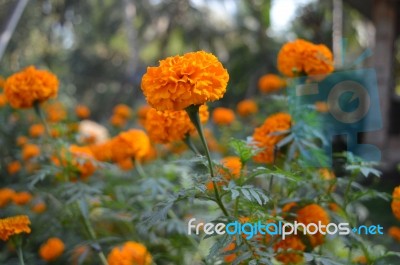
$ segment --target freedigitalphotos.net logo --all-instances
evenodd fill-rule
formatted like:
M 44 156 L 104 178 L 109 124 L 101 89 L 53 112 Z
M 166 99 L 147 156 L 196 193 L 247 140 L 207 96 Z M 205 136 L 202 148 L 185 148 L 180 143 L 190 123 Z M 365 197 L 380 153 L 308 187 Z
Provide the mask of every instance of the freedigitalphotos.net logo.
M 312 235 L 316 234 L 329 235 L 348 235 L 351 233 L 362 235 L 383 235 L 383 227 L 380 225 L 368 225 L 370 226 L 363 225 L 356 227 L 351 227 L 349 223 L 330 223 L 326 225 L 322 224 L 320 220 L 316 223 L 303 224 L 296 221 L 293 223 L 289 223 L 280 221 L 275 223 L 275 222 L 264 223 L 260 221 L 251 223 L 249 222 L 242 223 L 237 221 L 226 223 L 196 222 L 196 218 L 193 218 L 188 221 L 188 235 L 194 234 L 199 235 L 202 231 L 207 235 L 214 235 L 212 234 L 222 235 L 226 234 L 233 235 L 245 235 L 247 239 L 250 239 L 257 235 L 264 235 L 279 236 L 283 239 L 290 235 Z

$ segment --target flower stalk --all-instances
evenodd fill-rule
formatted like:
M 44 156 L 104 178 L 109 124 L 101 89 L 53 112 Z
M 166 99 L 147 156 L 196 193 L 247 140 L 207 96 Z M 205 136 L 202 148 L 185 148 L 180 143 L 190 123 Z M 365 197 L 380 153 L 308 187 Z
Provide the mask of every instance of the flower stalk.
M 199 105 L 191 105 L 185 109 L 191 121 L 195 127 L 200 137 L 202 143 L 205 150 L 206 156 L 208 163 L 214 190 L 216 201 L 225 216 L 229 216 L 229 215 L 221 199 L 216 181 L 215 182 L 215 177 L 212 163 L 210 154 L 207 143 L 205 139 L 200 120 L 199 111 Z

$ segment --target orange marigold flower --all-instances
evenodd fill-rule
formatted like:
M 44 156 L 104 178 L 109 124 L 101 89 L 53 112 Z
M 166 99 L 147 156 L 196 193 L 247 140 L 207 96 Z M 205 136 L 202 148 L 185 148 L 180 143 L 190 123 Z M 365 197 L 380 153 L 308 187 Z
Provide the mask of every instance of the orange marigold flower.
M 29 131 L 29 135 L 32 137 L 36 138 L 42 136 L 45 132 L 45 128 L 43 124 L 34 124 L 30 126 Z
M 114 114 L 110 119 L 110 125 L 111 123 L 114 127 L 121 128 L 125 126 L 126 126 L 127 122 L 128 121 L 124 118 L 118 115 L 116 115 Z
M 131 159 L 129 158 L 126 159 L 118 161 L 117 162 L 118 167 L 122 170 L 127 171 L 128 171 L 134 168 L 134 165 Z
M 235 120 L 235 116 L 234 111 L 228 108 L 218 107 L 219 108 L 215 108 L 212 114 L 212 118 L 214 123 L 218 125 L 229 125 Z
M 37 145 L 33 144 L 27 144 L 23 146 L 22 153 L 22 157 L 24 161 L 28 160 L 35 157 L 39 156 L 41 152 L 40 149 Z
M 47 208 L 46 204 L 42 201 L 36 203 L 32 206 L 31 210 L 35 213 L 39 214 L 45 212 Z
M 148 111 L 146 120 L 144 126 L 148 133 L 151 140 L 156 143 L 168 143 L 183 140 L 186 135 L 194 133 L 196 130 L 189 117 L 185 110 L 176 111 L 170 110 L 162 111 L 158 111 L 153 108 Z M 208 119 L 209 114 L 207 105 L 202 105 L 199 110 L 200 118 L 201 122 L 205 123 Z
M 400 242 L 400 227 L 394 226 L 393 226 L 389 228 L 388 233 L 392 238 L 399 242 Z
M 63 120 L 67 117 L 67 113 L 62 103 L 58 101 L 56 102 L 54 102 L 45 106 L 45 111 L 47 115 L 47 120 L 50 122 L 55 123 L 59 122 Z
M 28 233 L 28 235 L 31 231 L 31 229 L 29 226 L 31 223 L 29 217 L 25 215 L 19 215 L 17 216 L 16 216 L 0 219 L 0 237 L 3 241 L 7 241 L 9 238 L 11 236 L 22 233 Z
M 359 256 L 353 259 L 353 263 L 359 264 L 363 264 L 363 265 L 368 263 L 368 261 L 366 257 L 364 256 Z
M 272 74 L 265 74 L 267 75 L 263 75 L 258 81 L 258 87 L 261 92 L 265 93 L 269 93 L 277 91 L 285 87 L 286 86 L 286 82 L 280 77 L 278 75 Z
M 331 73 L 334 69 L 333 64 L 333 57 L 331 51 L 324 45 L 316 45 L 301 39 L 299 39 L 292 42 L 286 43 L 281 49 L 278 55 L 277 64 L 278 62 L 278 70 L 285 75 L 291 77 L 297 76 L 303 73 L 310 75 L 323 75 Z
M 242 163 L 239 157 L 235 156 L 230 156 L 223 158 L 221 161 L 222 166 L 226 169 L 228 170 L 228 174 L 226 174 L 227 172 L 223 170 L 223 172 L 219 172 L 224 176 L 228 180 L 232 178 L 230 177 L 237 178 L 240 176 L 240 172 L 242 168 Z
M 277 253 L 275 257 L 276 259 L 284 264 L 298 264 L 303 262 L 303 256 L 302 252 L 306 249 L 306 247 L 303 243 L 298 236 L 290 236 L 286 238 L 285 239 L 278 242 L 274 245 L 274 251 Z
M 392 211 L 395 217 L 399 220 L 400 220 L 400 186 L 399 186 L 395 188 L 392 195 L 392 201 L 391 205 Z
M 6 206 L 12 199 L 15 193 L 15 191 L 9 188 L 1 188 L 0 191 L 0 208 L 2 208 Z
M 96 160 L 106 162 L 111 160 L 112 158 L 112 149 L 113 141 L 111 140 L 98 144 L 94 145 L 90 145 L 89 147 L 91 150 Z
M 316 225 L 317 227 L 319 222 L 323 225 L 327 226 L 329 224 L 330 220 L 330 219 L 326 211 L 320 206 L 316 204 L 311 204 L 304 207 L 297 211 L 297 221 L 300 223 L 304 224 L 306 226 L 311 223 Z M 318 232 L 318 233 L 312 235 L 308 235 L 310 242 L 313 247 L 320 245 L 324 242 L 324 236 L 323 234 Z M 321 232 L 325 232 L 327 231 L 323 231 Z
M 85 119 L 89 117 L 90 115 L 90 110 L 87 106 L 83 105 L 77 105 L 75 108 L 75 113 L 77 117 L 81 119 Z
M 26 144 L 27 142 L 28 144 L 28 138 L 24 136 L 18 136 L 16 142 L 18 146 L 22 146 Z
M 5 106 L 8 102 L 6 95 L 4 93 L 0 93 L 0 108 Z
M 38 70 L 33 66 L 29 66 L 23 70 L 10 76 L 6 81 L 4 88 L 5 93 L 11 106 L 15 108 L 28 108 L 32 107 L 35 102 L 43 102 L 49 99 L 57 96 L 59 82 L 56 76 L 50 72 L 43 70 Z
M 119 104 L 115 106 L 113 110 L 113 114 L 116 116 L 118 116 L 126 120 L 130 118 L 132 114 L 132 111 L 130 107 L 124 104 Z
M 334 203 L 329 203 L 328 206 L 330 210 L 334 212 L 338 212 L 340 210 L 340 206 L 338 204 Z
M 62 240 L 56 237 L 52 237 L 54 238 L 49 238 L 46 242 L 42 244 L 39 250 L 39 254 L 42 259 L 46 261 L 53 261 L 60 257 L 63 253 L 65 248 L 65 246 Z
M 144 126 L 146 119 L 146 118 L 148 111 L 152 108 L 148 105 L 144 105 L 142 106 L 138 109 L 137 116 L 138 114 L 139 123 L 143 126 Z
M 142 79 L 141 87 L 148 103 L 154 108 L 158 110 L 182 110 L 192 105 L 201 105 L 209 101 L 214 101 L 223 98 L 229 78 L 228 72 L 213 54 L 202 51 L 186 53 L 182 56 L 169 57 L 160 61 L 159 67 L 148 67 L 146 73 Z
M 238 256 L 234 253 L 230 254 L 224 255 L 224 261 L 228 263 L 230 263 L 234 261 L 237 257 Z M 234 250 L 236 248 L 236 244 L 233 242 L 232 242 L 222 250 L 224 251 L 222 252 L 226 252 Z
M 145 246 L 143 244 L 131 241 L 128 241 L 121 246 L 113 248 L 109 254 L 107 258 L 109 265 L 128 265 L 132 264 L 139 265 L 150 265 L 152 262 L 152 257 Z
M 255 162 L 264 163 L 273 163 L 275 159 L 275 147 L 278 142 L 282 140 L 285 136 L 284 132 L 290 129 L 291 125 L 291 116 L 286 113 L 278 113 L 268 117 L 265 121 L 263 125 L 255 129 L 253 136 L 253 140 L 258 147 L 263 150 L 253 157 Z M 275 134 L 281 132 L 283 133 L 278 135 Z
M 112 160 L 117 162 L 126 159 L 130 158 L 135 159 L 141 159 L 146 156 L 150 149 L 150 142 L 149 138 L 146 133 L 140 130 L 135 129 L 131 129 L 131 130 L 121 133 L 111 140 L 112 141 L 111 148 Z
M 258 112 L 258 107 L 257 103 L 253 100 L 249 99 L 245 100 L 243 100 L 238 103 L 237 106 L 237 111 L 240 116 L 245 117 Z
M 315 103 L 315 107 L 316 111 L 320 112 L 321 113 L 325 113 L 329 111 L 329 107 L 327 103 L 323 101 L 318 101 L 316 102 Z
M 21 170 L 21 163 L 18 161 L 14 161 L 10 162 L 7 166 L 7 171 L 10 175 L 14 175 L 15 174 Z
M 93 160 L 94 160 L 94 156 L 90 148 L 86 146 L 80 146 L 72 145 L 68 148 L 73 157 L 73 162 L 74 166 L 78 169 L 80 176 L 80 178 L 84 179 L 84 180 L 91 176 L 95 171 L 96 167 Z
M 3 89 L 5 84 L 5 80 L 3 76 L 0 76 L 0 90 L 2 90 Z
M 31 193 L 23 191 L 24 192 L 20 192 L 14 193 L 14 194 L 12 198 L 13 202 L 18 205 L 25 205 L 31 201 L 32 197 Z

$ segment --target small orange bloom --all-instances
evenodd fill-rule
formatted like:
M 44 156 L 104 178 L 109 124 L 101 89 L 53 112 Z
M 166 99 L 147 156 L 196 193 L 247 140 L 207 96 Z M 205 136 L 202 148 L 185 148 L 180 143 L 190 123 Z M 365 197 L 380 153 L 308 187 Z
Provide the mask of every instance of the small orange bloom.
M 0 93 L 0 108 L 4 107 L 8 102 L 6 95 L 4 93 Z
M 111 160 L 112 158 L 112 153 L 111 149 L 113 142 L 110 140 L 99 144 L 94 145 L 90 145 L 89 147 L 91 150 L 96 160 L 106 162 Z
M 22 157 L 24 161 L 28 160 L 35 157 L 39 156 L 41 152 L 40 149 L 37 145 L 33 144 L 27 144 L 23 146 L 22 153 Z
M 121 246 L 113 248 L 109 254 L 107 258 L 109 265 L 127 265 L 131 264 L 140 265 L 150 265 L 152 262 L 152 257 L 144 245 L 133 241 L 128 241 Z
M 20 205 L 25 205 L 31 201 L 32 197 L 31 193 L 27 192 L 23 191 L 25 192 L 18 192 L 13 195 L 12 199 L 15 204 Z
M 316 102 L 315 103 L 315 107 L 316 111 L 320 112 L 321 113 L 325 113 L 329 111 L 329 107 L 327 103 L 323 101 L 318 101 Z
M 62 240 L 58 238 L 54 237 L 53 238 L 49 238 L 46 242 L 42 244 L 39 250 L 39 254 L 42 259 L 46 261 L 53 261 L 60 257 L 63 253 L 65 248 L 65 246 Z
M 46 204 L 42 201 L 35 203 L 34 205 L 31 209 L 33 212 L 39 214 L 45 212 L 47 208 Z
M 126 126 L 127 122 L 128 121 L 124 118 L 118 115 L 115 115 L 115 114 L 110 118 L 110 122 L 114 127 L 121 128 L 125 126 Z
M 85 119 L 89 117 L 90 115 L 90 110 L 87 106 L 83 105 L 77 105 L 75 109 L 75 113 L 77 117 L 81 119 Z
M 240 101 L 237 106 L 237 111 L 240 116 L 245 117 L 254 114 L 258 112 L 258 107 L 257 103 L 253 100 L 249 99 L 241 101 Z
M 289 236 L 275 244 L 274 246 L 274 250 L 277 254 L 275 255 L 276 259 L 284 264 L 298 264 L 303 262 L 303 256 L 302 252 L 306 249 L 306 247 L 303 243 L 298 236 Z M 299 252 L 301 253 L 296 253 Z
M 400 227 L 394 226 L 393 226 L 389 228 L 388 233 L 390 236 L 398 242 L 400 242 Z
M 67 113 L 62 103 L 58 101 L 57 101 L 47 105 L 46 104 L 45 111 L 47 115 L 47 120 L 50 122 L 55 123 L 59 122 L 63 120 L 67 117 Z
M 28 216 L 24 215 L 18 215 L 20 216 L 16 216 L 0 219 L 0 237 L 3 241 L 7 241 L 9 238 L 11 236 L 22 233 L 28 233 L 28 235 L 31 231 L 31 229 L 29 226 L 31 223 Z
M 21 163 L 18 161 L 14 161 L 10 162 L 7 166 L 7 171 L 10 175 L 14 175 L 15 174 L 21 170 Z
M 224 261 L 228 263 L 230 263 L 234 261 L 237 257 L 238 256 L 234 253 L 230 254 L 228 254 L 224 256 Z M 233 241 L 232 243 L 231 243 L 223 249 L 223 252 L 226 252 L 231 251 L 235 249 L 236 245 Z
M 275 159 L 275 147 L 278 142 L 282 140 L 285 136 L 284 132 L 290 129 L 291 125 L 291 116 L 286 113 L 278 113 L 268 117 L 265 121 L 263 125 L 255 129 L 253 136 L 253 140 L 258 147 L 264 149 L 260 152 L 253 158 L 255 162 L 262 163 L 273 163 Z M 282 131 L 282 134 L 276 135 L 274 134 Z
M 131 130 L 121 133 L 115 137 L 111 141 L 111 148 L 112 160 L 116 162 L 130 158 L 135 159 L 141 159 L 146 156 L 150 149 L 150 142 L 149 138 L 146 133 L 140 130 L 135 129 L 131 129 Z
M 124 104 L 119 104 L 115 106 L 113 110 L 113 114 L 116 116 L 118 116 L 123 119 L 125 119 L 125 120 L 130 118 L 132 114 L 132 111 L 130 107 Z
M 45 133 L 45 129 L 44 125 L 40 124 L 34 124 L 30 126 L 29 131 L 29 135 L 34 138 L 37 138 L 41 136 Z
M 1 188 L 0 191 L 0 208 L 2 208 L 6 206 L 12 199 L 15 193 L 15 191 L 9 188 Z
M 158 67 L 148 67 L 146 73 L 142 79 L 141 88 L 149 105 L 158 110 L 182 110 L 192 105 L 202 105 L 209 101 L 214 101 L 223 98 L 229 78 L 227 71 L 213 54 L 202 51 L 186 53 L 182 56 L 177 56 L 169 57 L 164 60 L 161 60 Z
M 134 168 L 134 165 L 131 159 L 129 158 L 126 159 L 118 161 L 117 162 L 118 167 L 122 170 L 127 171 L 128 171 Z
M 400 186 L 397 186 L 394 190 L 392 196 L 392 201 L 391 205 L 392 211 L 395 217 L 399 220 L 400 220 Z
M 320 206 L 316 204 L 311 204 L 304 207 L 297 211 L 297 221 L 307 226 L 307 225 L 312 223 L 317 225 L 317 227 L 320 221 L 322 225 L 326 226 L 330 223 L 330 219 L 326 211 Z M 311 245 L 315 247 L 322 244 L 324 241 L 324 236 L 323 234 L 318 232 L 319 233 L 307 235 L 309 237 Z M 327 231 L 323 231 L 321 232 L 325 232 Z
M 266 74 L 261 77 L 258 82 L 258 87 L 261 92 L 265 93 L 269 93 L 277 91 L 285 87 L 286 86 L 286 82 L 280 77 L 278 75 L 272 74 Z
M 230 125 L 235 119 L 235 115 L 233 111 L 233 110 L 227 108 L 219 107 L 217 108 L 215 108 L 212 114 L 212 118 L 214 123 L 218 125 Z
M 84 180 L 91 176 L 95 171 L 96 167 L 93 160 L 94 160 L 94 156 L 90 148 L 86 146 L 81 146 L 71 145 L 69 149 L 73 157 L 73 162 L 74 166 L 78 169 L 80 176 L 80 178 Z
M 59 82 L 56 76 L 50 72 L 43 70 L 38 70 L 33 66 L 29 66 L 21 71 L 10 76 L 6 81 L 4 88 L 5 93 L 10 104 L 14 108 L 28 108 L 32 107 L 35 102 L 40 103 L 49 99 L 57 96 Z
M 22 146 L 26 144 L 27 142 L 28 144 L 28 138 L 24 136 L 18 136 L 16 142 L 18 146 Z
M 221 160 L 221 164 L 223 168 L 221 168 L 217 169 L 217 171 L 224 179 L 228 181 L 232 179 L 232 178 L 236 179 L 240 177 L 240 172 L 242 168 L 242 164 L 240 158 L 235 156 L 229 156 L 222 159 Z M 206 186 L 208 190 L 213 190 L 214 185 L 212 181 L 210 181 Z M 223 181 L 216 184 L 219 185 L 223 185 Z

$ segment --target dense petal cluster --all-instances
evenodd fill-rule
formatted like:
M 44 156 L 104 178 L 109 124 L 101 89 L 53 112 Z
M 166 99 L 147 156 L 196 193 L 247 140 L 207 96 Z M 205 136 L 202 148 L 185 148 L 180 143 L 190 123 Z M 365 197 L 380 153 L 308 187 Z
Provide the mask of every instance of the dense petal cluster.
M 258 107 L 257 103 L 254 100 L 248 99 L 240 101 L 237 105 L 237 112 L 240 116 L 245 117 L 254 114 L 258 112 Z
M 29 66 L 23 70 L 10 76 L 6 81 L 4 88 L 5 93 L 9 102 L 12 107 L 17 108 L 28 108 L 32 107 L 35 102 L 43 102 L 49 99 L 57 96 L 59 82 L 56 76 L 50 72 L 43 70 L 38 70 L 33 66 Z
M 144 245 L 136 242 L 128 241 L 121 246 L 113 248 L 109 254 L 107 258 L 109 265 L 133 265 L 131 264 L 140 265 L 150 265 L 152 262 L 152 256 Z
M 391 207 L 394 215 L 399 221 L 400 219 L 400 186 L 399 186 L 395 188 L 392 195 L 392 200 Z
M 316 204 L 311 204 L 302 208 L 297 211 L 297 221 L 307 226 L 309 224 L 314 224 L 318 225 L 320 221 L 320 223 L 325 226 L 329 225 L 330 219 L 326 211 L 320 206 Z M 322 233 L 316 232 L 318 233 L 307 235 L 309 239 L 311 246 L 315 247 L 322 244 L 324 241 L 324 236 Z M 320 229 L 325 233 L 324 229 Z
M 85 119 L 89 117 L 90 115 L 90 110 L 87 106 L 83 105 L 77 105 L 75 108 L 75 113 L 77 117 L 81 119 Z
M 24 191 L 20 192 L 18 192 L 13 194 L 12 200 L 15 204 L 20 205 L 24 205 L 28 204 L 31 200 L 32 198 L 32 194 L 28 192 Z
M 34 124 L 30 126 L 29 131 L 29 135 L 34 138 L 37 138 L 41 136 L 45 133 L 45 129 L 44 125 L 39 123 L 40 124 Z
M 218 125 L 228 125 L 232 123 L 235 119 L 235 116 L 234 111 L 228 108 L 220 107 L 217 108 L 213 110 L 212 116 L 213 122 Z
M 0 191 L 0 208 L 5 207 L 12 199 L 15 193 L 15 191 L 9 188 L 1 188 Z
M 255 129 L 253 136 L 253 141 L 255 142 L 256 146 L 262 149 L 253 159 L 257 162 L 262 163 L 273 163 L 275 159 L 275 147 L 277 143 L 285 137 L 284 132 L 290 129 L 291 125 L 291 116 L 286 113 L 278 113 L 268 117 L 265 121 L 263 125 Z M 282 134 L 279 133 L 282 132 Z
M 142 80 L 141 87 L 148 103 L 154 108 L 158 110 L 182 110 L 192 105 L 201 105 L 209 101 L 214 101 L 223 98 L 229 78 L 228 72 L 213 54 L 202 51 L 192 52 L 179 56 L 169 57 L 161 61 L 158 67 L 148 67 L 147 71 Z
M 273 74 L 267 74 L 260 77 L 260 78 L 258 82 L 258 87 L 261 92 L 265 93 L 269 93 L 277 91 L 285 87 L 287 82 L 277 75 Z
M 39 156 L 41 152 L 39 146 L 38 146 L 34 144 L 27 144 L 23 146 L 22 153 L 22 157 L 25 161 L 33 158 Z
M 228 181 L 232 179 L 236 179 L 240 177 L 241 170 L 243 165 L 240 159 L 240 157 L 234 156 L 229 156 L 222 159 L 221 159 L 220 163 L 222 167 L 216 168 L 218 173 L 224 180 Z M 213 181 L 209 181 L 206 186 L 208 190 L 213 190 L 214 186 Z M 218 182 L 217 181 L 217 185 L 222 185 L 225 183 L 222 181 Z
M 186 136 L 186 135 L 194 133 L 196 130 L 189 117 L 185 110 L 175 111 L 165 110 L 167 111 L 158 111 L 152 107 L 147 113 L 146 119 L 144 125 L 148 133 L 151 140 L 156 143 L 168 143 L 183 140 Z M 200 121 L 203 123 L 207 122 L 209 116 L 208 107 L 205 105 L 201 105 L 199 109 Z
M 290 236 L 286 238 L 282 240 L 281 240 L 274 245 L 274 250 L 277 254 L 275 257 L 276 259 L 284 264 L 299 264 L 303 262 L 303 255 L 304 254 L 300 253 L 306 249 L 306 247 L 298 236 Z
M 62 240 L 56 237 L 52 237 L 54 238 L 49 238 L 46 242 L 42 244 L 39 250 L 39 254 L 42 259 L 46 261 L 53 261 L 60 257 L 63 253 L 65 248 L 65 246 Z
M 8 240 L 10 236 L 11 236 L 22 233 L 30 233 L 32 229 L 28 226 L 31 224 L 29 217 L 25 215 L 18 215 L 20 216 L 15 216 L 2 219 L 0 219 L 0 239 L 4 241 Z
M 301 39 L 299 39 L 292 42 L 286 43 L 279 52 L 277 62 L 279 71 L 283 74 L 289 77 L 297 76 L 303 73 L 310 75 L 325 75 L 331 73 L 334 69 L 333 56 L 330 50 L 324 45 L 317 45 Z

